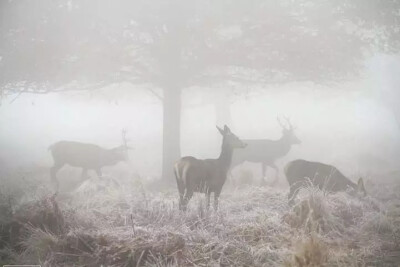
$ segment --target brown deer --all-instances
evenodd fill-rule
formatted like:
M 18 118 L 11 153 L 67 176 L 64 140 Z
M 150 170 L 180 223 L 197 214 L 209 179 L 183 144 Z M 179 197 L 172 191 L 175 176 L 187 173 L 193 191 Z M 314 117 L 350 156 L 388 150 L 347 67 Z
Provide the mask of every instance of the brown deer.
M 348 189 L 355 190 L 362 193 L 365 197 L 367 194 L 364 185 L 363 179 L 359 177 L 358 184 L 354 183 L 340 172 L 336 167 L 318 162 L 312 162 L 300 159 L 289 162 L 285 167 L 285 174 L 290 187 L 290 191 L 288 196 L 289 204 L 293 204 L 296 196 L 301 188 L 308 185 L 316 186 L 322 190 L 323 189 L 329 192 L 334 192 L 345 191 Z
M 275 163 L 276 160 L 288 154 L 290 150 L 292 145 L 301 143 L 294 133 L 295 128 L 293 127 L 288 118 L 285 118 L 287 126 L 282 123 L 278 117 L 277 120 L 282 129 L 282 137 L 278 140 L 272 140 L 264 139 L 252 140 L 244 139 L 243 141 L 249 145 L 243 150 L 238 150 L 234 152 L 231 169 L 235 168 L 234 167 L 243 163 L 247 161 L 248 162 L 261 163 L 262 167 L 262 176 L 261 184 L 265 183 L 264 177 L 266 176 L 267 166 L 268 166 L 274 169 L 276 174 L 274 181 L 271 183 L 274 184 L 278 181 L 279 177 L 279 170 Z
M 190 156 L 184 157 L 177 162 L 174 167 L 174 170 L 180 197 L 179 204 L 179 208 L 182 210 L 186 210 L 188 202 L 189 202 L 194 192 L 206 193 L 206 205 L 208 210 L 210 203 L 210 199 L 211 193 L 214 193 L 214 209 L 218 210 L 218 199 L 227 177 L 227 173 L 229 169 L 231 162 L 233 151 L 236 148 L 243 148 L 247 145 L 243 142 L 225 125 L 223 130 L 217 126 L 217 128 L 223 137 L 221 153 L 218 159 L 207 159 L 201 160 Z
M 127 146 L 126 130 L 122 130 L 122 135 L 123 145 L 110 149 L 105 149 L 97 145 L 77 142 L 69 141 L 60 141 L 50 146 L 49 149 L 51 151 L 54 163 L 50 171 L 51 179 L 55 186 L 57 192 L 59 188 L 59 183 L 56 176 L 57 172 L 65 165 L 67 164 L 74 167 L 78 167 L 82 168 L 82 173 L 81 178 L 83 179 L 87 177 L 87 170 L 94 170 L 99 178 L 102 177 L 101 167 L 114 165 L 121 161 L 126 161 L 128 158 L 127 150 L 131 148 Z

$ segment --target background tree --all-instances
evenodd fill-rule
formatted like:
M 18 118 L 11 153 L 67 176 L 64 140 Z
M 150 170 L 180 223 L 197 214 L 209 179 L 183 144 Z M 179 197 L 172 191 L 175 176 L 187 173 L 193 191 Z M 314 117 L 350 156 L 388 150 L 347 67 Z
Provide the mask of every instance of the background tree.
M 229 81 L 241 84 L 262 84 L 310 81 L 321 83 L 353 79 L 362 70 L 365 58 L 376 51 L 391 53 L 398 52 L 399 1 L 358 0 L 326 1 L 264 1 L 260 0 L 244 1 L 185 1 L 181 0 L 133 1 L 122 0 L 110 2 L 105 0 L 61 1 L 42 0 L 38 1 L 2 1 L 0 10 L 2 21 L 0 28 L 1 77 L 0 84 L 2 94 L 43 93 L 71 90 L 89 90 L 127 82 L 150 90 L 163 103 L 163 178 L 170 179 L 172 175 L 171 167 L 174 161 L 180 157 L 180 127 L 181 91 L 193 85 L 209 87 Z
M 375 83 L 373 90 L 377 97 L 377 100 L 380 100 L 382 104 L 386 106 L 393 115 L 397 123 L 398 127 L 400 131 L 400 55 L 394 56 L 380 55 L 372 59 L 370 65 L 370 73 L 372 77 L 372 81 Z

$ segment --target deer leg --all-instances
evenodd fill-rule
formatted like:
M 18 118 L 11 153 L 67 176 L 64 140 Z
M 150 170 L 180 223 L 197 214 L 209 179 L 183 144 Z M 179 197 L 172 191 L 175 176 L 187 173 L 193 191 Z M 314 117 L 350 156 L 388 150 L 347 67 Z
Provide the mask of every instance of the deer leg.
M 186 211 L 187 207 L 188 204 L 193 195 L 193 191 L 187 189 L 184 196 L 182 204 L 182 210 L 185 211 Z
M 181 182 L 177 179 L 176 178 L 179 194 L 179 209 L 182 210 L 183 208 L 184 197 L 185 193 L 185 189 L 183 183 Z
M 260 183 L 261 186 L 264 186 L 266 184 L 265 179 L 267 168 L 267 164 L 265 163 L 260 164 L 262 165 L 262 175 Z
M 179 195 L 179 210 L 183 210 L 184 197 L 185 193 L 185 185 L 180 178 L 179 169 L 176 165 L 174 168 L 174 172 L 177 184 Z
M 88 178 L 87 171 L 87 169 L 83 168 L 82 171 L 81 176 L 81 180 L 82 182 Z
M 232 186 L 234 187 L 238 186 L 236 184 L 236 182 L 234 178 L 232 173 L 232 169 L 230 169 L 228 173 L 229 181 L 230 181 Z
M 101 169 L 96 169 L 95 171 L 99 179 L 100 178 L 101 179 L 103 177 Z
M 179 210 L 183 210 L 184 196 L 184 194 L 180 192 L 179 195 L 180 199 L 179 197 Z
M 210 207 L 210 202 L 211 192 L 208 190 L 206 193 L 206 207 L 208 211 Z
M 274 164 L 276 163 L 271 163 L 273 164 L 268 165 L 275 170 L 275 177 L 271 184 L 272 186 L 276 185 L 276 184 L 279 180 L 279 168 Z
M 218 209 L 218 203 L 220 192 L 214 192 L 214 210 L 217 211 Z
M 56 175 L 59 170 L 66 164 L 62 163 L 55 163 L 53 167 L 50 170 L 51 181 L 53 184 L 55 188 L 56 192 L 58 192 L 59 188 L 59 183 Z

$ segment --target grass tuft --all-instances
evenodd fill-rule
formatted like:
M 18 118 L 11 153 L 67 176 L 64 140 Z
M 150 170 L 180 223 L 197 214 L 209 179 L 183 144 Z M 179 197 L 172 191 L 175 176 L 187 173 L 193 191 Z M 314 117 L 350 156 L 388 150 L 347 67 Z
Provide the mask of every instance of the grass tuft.
M 142 179 L 138 176 L 135 181 L 121 180 L 116 183 L 111 179 L 104 181 L 89 179 L 78 191 L 55 197 L 45 197 L 19 204 L 10 210 L 9 218 L 0 222 L 2 230 L 0 254 L 0 262 L 6 264 L 39 264 L 45 266 L 273 266 L 396 266 L 400 261 L 398 253 L 400 246 L 400 225 L 399 199 L 383 202 L 371 196 L 364 198 L 354 197 L 344 193 L 330 194 L 311 187 L 301 193 L 297 205 L 290 208 L 287 204 L 287 190 L 265 187 L 247 186 L 227 189 L 221 194 L 219 211 L 205 208 L 205 196 L 197 193 L 191 201 L 187 212 L 178 211 L 178 195 L 177 190 L 151 191 Z
M 297 248 L 292 260 L 286 263 L 286 266 L 295 267 L 311 267 L 326 266 L 328 262 L 328 251 L 327 246 L 323 244 L 323 242 L 314 235 L 311 235 L 310 237 L 302 241 L 297 244 Z

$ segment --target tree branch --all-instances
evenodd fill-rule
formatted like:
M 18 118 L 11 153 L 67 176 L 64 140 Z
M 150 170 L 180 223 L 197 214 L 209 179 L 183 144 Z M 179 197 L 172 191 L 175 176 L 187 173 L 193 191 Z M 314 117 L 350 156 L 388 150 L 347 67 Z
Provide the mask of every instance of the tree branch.
M 152 89 L 151 88 L 147 88 L 147 90 L 148 90 L 157 98 L 162 102 L 164 101 L 162 100 L 164 100 L 162 96 L 161 96 L 156 92 Z

